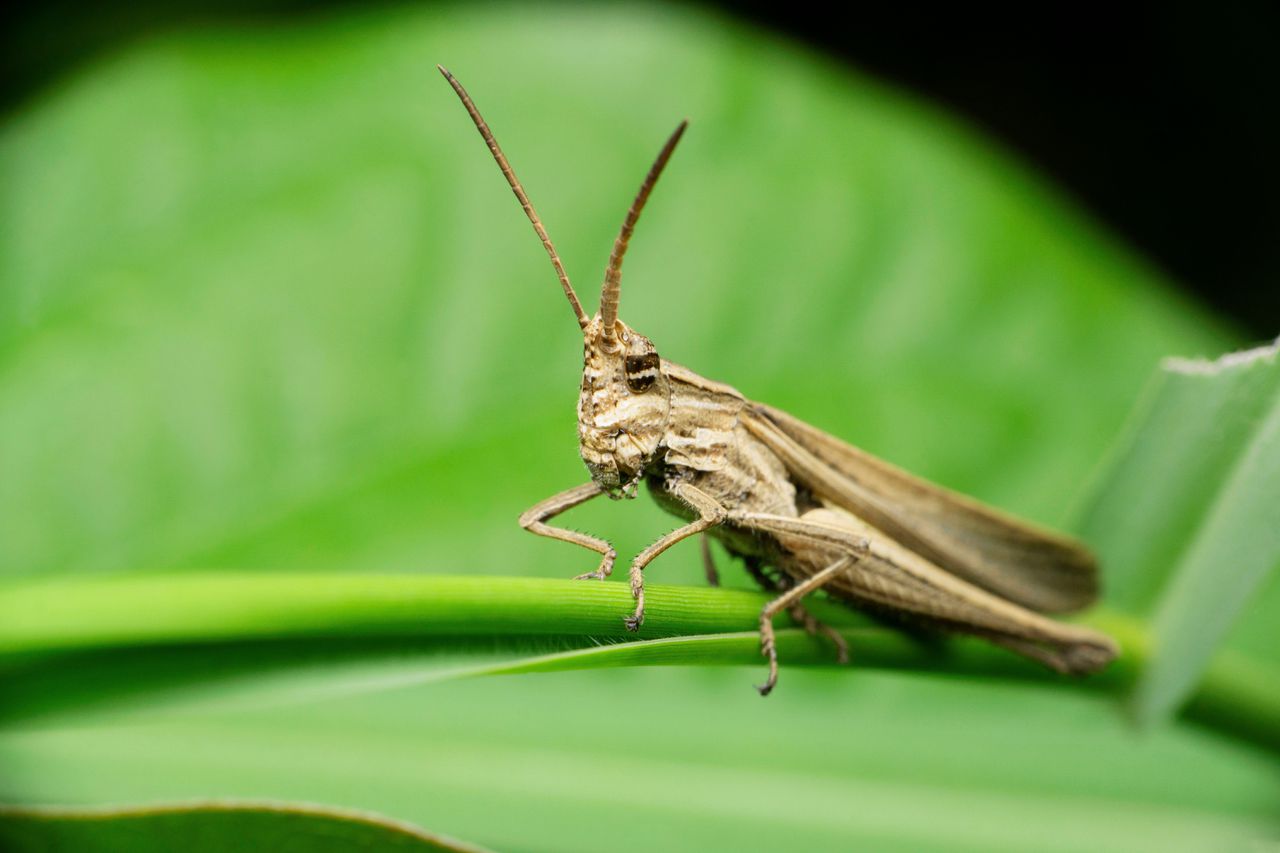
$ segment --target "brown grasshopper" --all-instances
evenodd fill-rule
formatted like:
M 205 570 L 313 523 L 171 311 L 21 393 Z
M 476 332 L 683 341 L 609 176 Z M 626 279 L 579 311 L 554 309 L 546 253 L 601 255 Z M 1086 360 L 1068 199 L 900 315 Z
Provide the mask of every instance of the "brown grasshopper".
M 908 474 L 777 409 L 750 400 L 730 386 L 712 381 L 659 356 L 653 344 L 618 318 L 622 261 L 640 213 L 688 123 L 682 122 L 663 146 L 625 217 L 607 266 L 597 315 L 584 312 L 551 241 L 491 131 L 461 83 L 440 67 L 472 118 L 547 251 L 584 336 L 584 366 L 577 412 L 581 455 L 592 481 L 545 499 L 521 515 L 520 525 L 536 534 L 577 544 L 603 555 L 597 569 L 577 579 L 607 579 L 617 555 L 607 540 L 547 524 L 552 518 L 595 497 L 633 498 L 642 479 L 659 505 L 687 522 L 644 549 L 630 564 L 630 586 L 636 605 L 625 626 L 637 631 L 644 618 L 643 570 L 654 558 L 679 541 L 703 532 L 717 538 L 765 588 L 780 593 L 760 613 L 760 636 L 770 673 L 760 692 L 767 695 L 777 682 L 777 664 L 772 619 L 785 610 L 811 633 L 821 631 L 835 643 L 841 661 L 848 659 L 842 635 L 815 621 L 800 605 L 804 596 L 822 589 L 838 601 L 934 627 L 977 635 L 1063 673 L 1086 674 L 1103 667 L 1118 654 L 1114 642 L 1100 633 L 1040 616 L 1080 609 L 1097 598 L 1096 562 L 1085 546 Z M 703 553 L 709 579 L 716 577 L 704 536 Z

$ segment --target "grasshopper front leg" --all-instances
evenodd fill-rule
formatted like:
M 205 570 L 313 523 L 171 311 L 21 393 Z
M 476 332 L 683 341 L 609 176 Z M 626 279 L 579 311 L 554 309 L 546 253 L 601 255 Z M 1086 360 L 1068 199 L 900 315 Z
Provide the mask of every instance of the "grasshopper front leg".
M 707 530 L 724 522 L 728 516 L 728 512 L 718 501 L 699 489 L 687 483 L 679 482 L 671 489 L 671 493 L 697 512 L 700 518 L 665 535 L 642 551 L 632 562 L 630 570 L 630 587 L 637 604 L 634 613 L 623 621 L 629 631 L 637 631 L 643 622 L 644 612 L 643 570 L 654 558 L 679 541 Z
M 551 526 L 545 523 L 559 514 L 602 494 L 603 490 L 593 481 L 546 498 L 523 513 L 519 520 L 521 527 L 535 534 L 576 544 L 602 554 L 602 559 L 596 571 L 578 575 L 574 579 L 605 579 L 611 574 L 616 555 L 615 549 L 605 540 L 576 531 Z

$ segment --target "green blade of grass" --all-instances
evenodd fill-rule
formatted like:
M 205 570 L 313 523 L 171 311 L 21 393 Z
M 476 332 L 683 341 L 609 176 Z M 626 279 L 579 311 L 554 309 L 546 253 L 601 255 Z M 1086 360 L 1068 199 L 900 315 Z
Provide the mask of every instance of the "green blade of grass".
M 748 630 L 756 625 L 767 594 L 751 591 L 653 585 L 647 588 L 648 603 L 644 625 L 634 634 L 625 629 L 622 618 L 635 606 L 626 584 L 485 576 L 193 572 L 179 575 L 68 579 L 7 585 L 0 597 L 0 655 L 136 645 L 373 635 L 464 636 L 574 635 L 624 639 Z M 845 608 L 826 606 L 817 611 L 836 626 L 867 625 L 867 618 Z
M 281 693 L 296 703 L 327 693 L 380 689 L 462 676 L 645 665 L 739 665 L 759 662 L 757 620 L 768 595 L 749 591 L 650 585 L 646 621 L 639 635 L 626 631 L 621 618 L 633 604 L 625 584 L 494 577 L 191 573 L 182 576 L 122 577 L 10 584 L 0 599 L 0 654 L 11 658 L 10 692 L 20 697 L 25 682 L 32 692 L 49 690 L 40 673 L 42 658 L 52 653 L 96 651 L 123 656 L 123 662 L 98 659 L 91 668 L 110 675 L 113 666 L 130 666 L 130 651 L 154 647 L 181 658 L 183 648 L 198 651 L 191 665 L 177 668 L 208 682 L 253 675 L 262 667 L 275 674 L 304 657 L 306 647 L 284 646 L 278 659 L 263 658 L 252 642 L 302 640 L 352 642 L 345 668 L 328 660 L 317 676 L 332 685 L 316 687 L 317 672 L 304 667 L 300 684 L 288 682 Z M 1053 676 L 1038 666 L 979 640 L 963 638 L 925 644 L 846 608 L 818 600 L 814 615 L 842 629 L 860 666 L 1045 681 L 1113 689 L 1127 685 L 1143 665 L 1148 646 L 1141 627 L 1116 615 L 1094 614 L 1093 623 L 1119 638 L 1124 651 L 1109 673 L 1078 681 Z M 1280 675 L 1267 665 L 1227 655 L 1198 697 L 1201 719 L 1245 738 L 1280 746 L 1272 721 L 1280 712 Z M 524 651 L 532 635 L 578 644 L 613 640 L 614 644 L 498 663 L 470 663 L 478 649 L 511 657 Z M 827 644 L 796 631 L 783 631 L 779 651 L 785 664 L 833 664 L 834 658 Z M 462 656 L 429 663 L 403 655 L 408 638 L 440 640 L 439 650 L 461 650 Z M 380 638 L 393 639 L 402 656 L 388 670 L 363 666 L 388 648 L 361 644 Z M 198 657 L 200 646 L 227 644 L 231 652 L 215 667 Z M 74 691 L 68 694 L 80 706 L 93 698 Z M 170 678 L 142 686 L 163 691 Z M 56 655 L 44 662 L 55 671 L 62 663 Z M 670 638 L 638 643 L 620 642 L 639 638 Z

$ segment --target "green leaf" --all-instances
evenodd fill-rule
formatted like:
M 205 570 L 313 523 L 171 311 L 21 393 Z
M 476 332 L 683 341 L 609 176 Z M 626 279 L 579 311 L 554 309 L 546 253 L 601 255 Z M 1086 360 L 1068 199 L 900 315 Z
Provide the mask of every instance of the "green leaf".
M 572 437 L 580 339 L 542 250 L 434 61 L 447 61 L 487 113 L 588 301 L 626 204 L 665 133 L 684 114 L 695 120 L 632 244 L 622 314 L 669 356 L 944 482 L 1051 522 L 1061 518 L 1079 484 L 1113 436 L 1150 365 L 1166 352 L 1218 352 L 1228 339 L 1159 288 L 1156 279 L 1038 184 L 949 119 L 765 39 L 707 18 L 612 9 L 548 14 L 439 10 L 379 14 L 286 31 L 216 31 L 161 39 L 93 70 L 91 77 L 10 121 L 0 141 L 0 572 L 15 574 L 208 567 L 415 570 L 425 564 L 562 574 L 566 552 L 519 534 L 511 520 L 532 501 L 583 479 Z M 629 529 L 617 545 L 633 551 L 666 522 L 653 510 L 619 523 L 593 506 L 582 517 Z M 603 55 L 627 57 L 602 77 L 583 72 Z M 537 72 L 509 74 L 506 56 Z
M 273 803 L 219 802 L 125 808 L 96 809 L 0 807 L 0 846 L 10 853 L 62 850 L 120 851 L 124 853 L 182 850 L 191 853 L 221 853 L 228 850 L 275 850 L 348 851 L 354 849 L 401 851 L 454 851 L 458 853 L 482 853 L 481 848 L 428 833 L 414 826 L 373 814 L 299 804 Z
M 1280 643 L 1272 608 L 1256 595 L 1280 563 L 1280 366 L 1275 345 L 1206 362 L 1171 360 L 1165 365 L 1139 417 L 1129 430 L 1084 519 L 1083 529 L 1112 569 L 1113 600 L 1152 619 L 1153 660 L 1135 688 L 1134 705 L 1139 717 L 1149 723 L 1170 716 L 1195 688 L 1211 657 L 1245 608 L 1256 601 L 1259 617 L 1270 621 L 1273 642 Z
M 1173 725 L 1138 739 L 1106 702 L 1082 693 L 957 680 L 941 683 L 865 671 L 838 678 L 803 669 L 787 671 L 785 685 L 764 701 L 750 686 L 756 670 L 603 669 L 462 680 L 391 693 L 355 695 L 294 707 L 208 711 L 164 718 L 124 714 L 112 724 L 10 727 L 0 734 L 1 790 L 9 800 L 100 803 L 233 795 L 329 802 L 381 812 L 500 849 L 598 850 L 603 837 L 625 849 L 776 849 L 789 845 L 806 848 L 1133 850 L 1234 848 L 1276 832 L 1274 757 Z

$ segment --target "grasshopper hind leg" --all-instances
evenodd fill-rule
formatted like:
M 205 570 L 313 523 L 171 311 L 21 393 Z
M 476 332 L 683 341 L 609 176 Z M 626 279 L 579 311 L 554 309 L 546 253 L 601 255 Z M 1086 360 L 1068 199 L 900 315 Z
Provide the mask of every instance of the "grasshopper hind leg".
M 820 634 L 828 639 L 836 650 L 837 662 L 841 664 L 848 664 L 850 660 L 848 643 L 838 631 L 814 617 L 800 601 L 796 601 L 786 609 L 793 621 L 805 630 L 808 635 L 815 636 Z M 770 574 L 766 569 L 762 560 L 757 557 L 744 555 L 742 558 L 747 572 L 762 589 L 771 592 L 784 592 L 794 587 L 796 582 L 789 576 L 783 573 Z
M 826 568 L 789 588 L 763 608 L 760 619 L 761 653 L 767 658 L 769 670 L 766 683 L 757 687 L 762 696 L 767 696 L 776 685 L 778 674 L 778 663 L 775 634 L 772 623 L 773 618 L 782 610 L 790 610 L 798 605 L 803 597 L 819 589 L 842 572 L 846 571 L 853 562 L 853 558 L 847 555 L 841 557 Z M 839 645 L 847 661 L 847 650 L 842 637 Z M 805 610 L 805 615 L 811 618 Z
M 710 536 L 704 532 L 699 538 L 701 555 L 706 578 L 708 585 L 714 587 L 720 587 L 720 578 L 711 547 Z
M 811 637 L 820 634 L 828 639 L 835 648 L 837 663 L 845 665 L 850 662 L 849 646 L 843 635 L 830 626 L 815 618 L 801 603 L 797 602 L 790 607 L 788 612 L 792 619 L 803 628 Z

